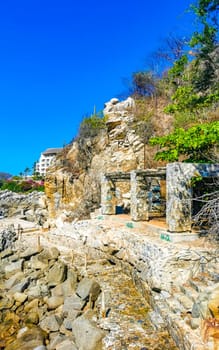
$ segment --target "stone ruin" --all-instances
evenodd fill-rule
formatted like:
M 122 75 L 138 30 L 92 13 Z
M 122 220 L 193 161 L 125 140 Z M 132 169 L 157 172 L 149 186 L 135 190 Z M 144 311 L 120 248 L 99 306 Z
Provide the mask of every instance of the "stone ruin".
M 172 240 L 177 241 L 197 238 L 197 234 L 192 233 L 192 198 L 193 194 L 192 187 L 192 178 L 196 177 L 211 178 L 219 178 L 219 164 L 207 164 L 185 163 L 176 162 L 169 164 L 165 167 L 155 169 L 135 170 L 128 173 L 119 172 L 113 173 L 107 173 L 102 176 L 101 193 L 101 206 L 103 215 L 115 215 L 117 203 L 116 192 L 116 183 L 124 181 L 130 182 L 130 212 L 132 221 L 147 221 L 154 217 L 166 217 L 167 230 L 160 237 L 170 242 Z

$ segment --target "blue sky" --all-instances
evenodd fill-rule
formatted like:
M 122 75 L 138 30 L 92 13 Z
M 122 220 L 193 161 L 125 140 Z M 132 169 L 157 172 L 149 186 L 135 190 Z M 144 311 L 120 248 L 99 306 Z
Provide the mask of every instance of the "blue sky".
M 192 30 L 192 22 L 190 16 L 185 12 L 193 0 L 137 0 L 133 1 L 125 0 L 113 0 L 109 1 L 91 0 L 78 1 L 70 0 L 8 0 L 0 2 L 0 114 L 1 126 L 0 149 L 0 171 L 8 172 L 14 175 L 23 172 L 25 168 L 32 168 L 34 163 L 39 157 L 41 152 L 50 147 L 61 147 L 65 144 L 70 142 L 77 133 L 78 128 L 83 116 L 91 114 L 95 105 L 97 110 L 103 110 L 105 102 L 121 94 L 125 89 L 123 80 L 130 77 L 134 71 L 146 69 L 147 56 L 161 46 L 162 40 L 170 34 L 186 34 Z

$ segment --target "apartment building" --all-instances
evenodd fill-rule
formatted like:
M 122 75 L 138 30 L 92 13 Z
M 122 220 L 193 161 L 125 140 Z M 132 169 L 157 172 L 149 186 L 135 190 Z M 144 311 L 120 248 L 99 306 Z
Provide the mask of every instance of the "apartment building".
M 39 161 L 35 163 L 35 172 L 42 176 L 45 176 L 47 168 L 50 166 L 56 155 L 60 152 L 61 152 L 62 148 L 48 148 L 43 152 L 41 153 Z

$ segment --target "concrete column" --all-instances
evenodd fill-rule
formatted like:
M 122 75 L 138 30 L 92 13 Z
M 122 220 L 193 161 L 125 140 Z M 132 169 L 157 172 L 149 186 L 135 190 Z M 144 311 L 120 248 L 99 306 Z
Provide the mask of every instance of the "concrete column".
M 104 175 L 102 176 L 101 185 L 101 206 L 102 214 L 105 215 L 115 215 L 116 213 L 116 204 L 115 187 L 111 180 L 109 179 Z
M 173 163 L 167 165 L 167 196 L 166 215 L 166 219 L 168 226 L 168 230 L 171 232 L 186 232 L 191 231 L 192 221 L 192 192 L 191 181 L 192 177 L 200 176 L 203 177 L 219 177 L 219 164 L 206 164 L 184 163 Z
M 148 221 L 149 219 L 149 200 L 148 202 L 149 196 L 149 192 L 147 191 L 147 187 L 143 181 L 142 177 L 138 175 L 135 171 L 132 171 L 131 174 L 131 216 L 132 220 L 137 221 Z
M 191 231 L 191 226 L 192 222 L 191 218 L 192 202 L 192 189 L 190 184 L 192 175 L 194 171 L 193 164 L 185 163 L 173 163 L 167 165 L 167 192 L 166 215 L 166 220 L 169 232 L 186 232 Z

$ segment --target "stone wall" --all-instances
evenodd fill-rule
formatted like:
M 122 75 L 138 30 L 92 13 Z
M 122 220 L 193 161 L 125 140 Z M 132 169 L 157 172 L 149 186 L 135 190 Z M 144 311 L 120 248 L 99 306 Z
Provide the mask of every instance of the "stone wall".
M 97 250 L 104 254 L 115 264 L 120 264 L 124 270 L 132 274 L 136 284 L 141 291 L 145 298 L 149 299 L 153 309 L 150 315 L 155 327 L 167 327 L 180 350 L 202 350 L 211 349 L 213 338 L 207 333 L 206 337 L 202 335 L 203 328 L 202 323 L 209 321 L 209 315 L 216 317 L 209 309 L 212 300 L 214 300 L 214 306 L 218 305 L 218 298 L 215 302 L 215 297 L 218 286 L 219 277 L 218 273 L 219 261 L 219 256 L 217 248 L 213 246 L 200 244 L 200 240 L 192 245 L 188 243 L 181 243 L 175 244 L 159 240 L 157 236 L 138 229 L 137 223 L 133 229 L 119 227 L 115 230 L 115 222 L 97 220 L 85 221 L 58 227 L 53 233 L 59 237 L 60 244 L 67 244 L 71 247 L 71 241 L 79 246 Z

